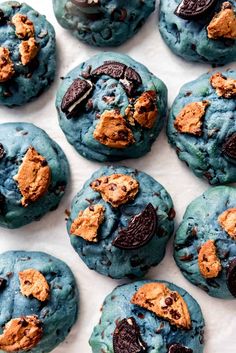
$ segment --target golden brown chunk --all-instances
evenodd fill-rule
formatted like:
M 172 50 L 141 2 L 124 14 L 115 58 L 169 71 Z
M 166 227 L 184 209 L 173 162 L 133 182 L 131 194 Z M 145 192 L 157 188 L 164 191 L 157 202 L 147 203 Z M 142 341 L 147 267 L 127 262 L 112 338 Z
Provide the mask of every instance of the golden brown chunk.
M 227 78 L 223 76 L 222 75 L 222 74 L 218 72 L 211 77 L 210 82 L 213 88 L 216 89 L 216 94 L 217 92 L 218 96 L 230 99 L 236 96 L 236 80 L 231 78 Z
M 233 8 L 230 2 L 224 2 L 222 5 L 221 11 L 213 17 L 213 18 L 207 28 L 208 36 L 211 39 L 225 38 L 236 39 L 236 16 Z
M 80 211 L 78 216 L 74 221 L 71 226 L 70 233 L 74 235 L 79 236 L 86 240 L 87 241 L 92 242 L 96 242 L 98 241 L 97 236 L 99 228 L 102 223 L 104 219 L 104 215 L 105 209 L 102 205 L 98 204 L 96 205 L 92 205 L 87 208 L 83 211 Z
M 50 290 L 48 283 L 46 279 L 43 275 L 43 274 L 38 271 L 34 269 L 27 269 L 19 273 L 20 286 L 21 293 L 27 297 L 32 296 L 42 302 L 46 301 L 49 298 Z
M 14 352 L 22 350 L 26 351 L 31 349 L 37 345 L 41 338 L 43 334 L 43 329 L 42 331 L 41 323 L 37 316 L 33 315 L 31 316 L 27 316 L 19 318 L 15 318 L 11 320 L 5 325 L 3 333 L 0 336 L 0 350 L 8 352 Z
M 210 105 L 208 101 L 203 101 L 201 102 L 194 102 L 186 105 L 180 112 L 177 116 L 175 120 L 174 125 L 177 130 L 182 133 L 187 133 L 199 136 L 201 136 L 202 132 L 202 121 L 204 117 L 206 112 L 206 108 Z
M 125 119 L 121 116 L 119 112 L 114 110 L 110 111 L 106 111 L 102 114 L 94 132 L 94 138 L 102 144 L 112 148 L 122 149 L 126 147 L 135 142 L 133 135 L 131 130 L 127 127 Z
M 34 38 L 30 38 L 30 39 L 26 41 L 22 41 L 19 47 L 19 49 L 21 57 L 21 61 L 24 66 L 30 63 L 37 55 L 39 50 L 39 46 L 35 39 Z
M 105 201 L 110 203 L 113 207 L 117 207 L 130 201 L 134 199 L 139 189 L 139 184 L 136 180 L 131 177 L 127 175 L 121 174 L 113 174 L 109 176 L 104 176 L 95 180 L 91 185 L 92 189 L 98 192 L 100 192 L 102 197 Z
M 50 183 L 51 175 L 50 167 L 48 165 L 46 159 L 42 156 L 31 146 L 26 153 L 24 157 L 21 166 L 19 167 L 18 174 L 13 178 L 18 182 L 18 186 L 23 197 L 21 201 L 23 206 L 27 206 L 31 202 L 35 202 L 44 195 L 47 191 Z
M 33 22 L 28 19 L 28 17 L 22 14 L 17 13 L 17 14 L 13 16 L 12 21 L 12 22 L 15 26 L 16 31 L 15 32 L 18 38 L 19 37 L 21 39 L 27 38 L 34 37 L 34 27 Z
M 5 82 L 9 80 L 13 76 L 15 72 L 14 67 L 14 65 L 10 57 L 10 53 L 8 49 L 3 47 L 0 47 L 0 82 Z
M 202 245 L 198 255 L 198 263 L 200 272 L 203 277 L 208 278 L 216 278 L 219 274 L 222 268 L 221 263 L 217 255 L 217 250 L 215 245 L 214 240 L 209 240 Z
M 133 107 L 131 106 L 133 105 L 129 106 L 126 110 L 126 114 L 131 124 L 134 125 L 134 121 L 135 121 L 145 128 L 151 129 L 154 125 L 157 118 L 157 114 L 158 112 L 156 104 L 156 91 L 146 91 L 136 100 Z
M 235 240 L 236 240 L 236 208 L 231 208 L 229 209 L 228 209 L 224 212 L 218 217 L 218 221 L 222 228 L 227 232 L 229 236 Z
M 154 313 L 158 316 L 170 322 L 170 324 L 183 329 L 190 329 L 192 324 L 191 325 L 191 320 L 187 305 L 183 298 L 181 297 L 179 293 L 175 291 L 171 291 L 167 286 L 161 283 L 148 283 L 139 288 L 132 298 L 130 303 L 137 305 L 150 311 Z

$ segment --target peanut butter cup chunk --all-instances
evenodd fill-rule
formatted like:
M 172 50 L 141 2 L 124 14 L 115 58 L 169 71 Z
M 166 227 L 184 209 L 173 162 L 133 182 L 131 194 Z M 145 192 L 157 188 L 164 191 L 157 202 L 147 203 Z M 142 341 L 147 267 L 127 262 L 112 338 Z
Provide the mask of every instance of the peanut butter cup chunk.
M 102 197 L 105 201 L 110 203 L 115 208 L 130 201 L 134 199 L 137 194 L 139 190 L 139 183 L 133 178 L 128 175 L 122 174 L 113 174 L 109 176 L 104 176 L 95 180 L 91 184 L 92 189 L 98 192 L 100 192 Z
M 148 283 L 139 288 L 137 292 L 133 296 L 130 303 L 137 305 L 150 311 L 154 313 L 158 316 L 166 320 L 178 328 L 186 329 L 190 329 L 192 325 L 190 316 L 187 304 L 179 293 L 175 291 L 171 291 L 167 286 L 161 283 L 154 282 L 152 283 Z
M 180 112 L 177 116 L 174 123 L 174 126 L 179 132 L 184 133 L 192 134 L 197 136 L 201 136 L 202 134 L 202 129 L 203 119 L 205 115 L 207 107 L 209 106 L 209 102 L 207 101 L 204 101 L 200 102 L 195 102 L 187 104 Z
M 31 349 L 37 345 L 43 335 L 43 331 L 41 327 L 41 322 L 35 314 L 31 316 L 27 316 L 10 320 L 5 326 L 3 332 L 0 336 L 0 349 L 6 352 L 27 351 Z
M 35 39 L 33 38 L 28 39 L 30 40 L 22 41 L 19 47 L 19 51 L 21 56 L 21 61 L 24 66 L 30 63 L 37 55 L 39 51 L 39 46 Z
M 202 276 L 206 278 L 216 278 L 219 274 L 221 272 L 222 268 L 220 260 L 217 255 L 217 248 L 216 248 L 214 240 L 209 240 L 202 245 L 198 255 L 198 259 L 199 269 Z
M 96 205 L 92 205 L 85 209 L 84 211 L 80 211 L 78 216 L 73 222 L 71 226 L 70 233 L 77 236 L 81 237 L 87 241 L 92 242 L 97 242 L 98 240 L 97 235 L 98 237 L 98 230 L 104 219 L 104 215 L 105 209 L 102 205 L 98 204 Z
M 42 302 L 46 301 L 49 298 L 50 292 L 49 284 L 43 274 L 37 270 L 33 269 L 27 269 L 19 273 L 20 286 L 21 294 L 27 297 L 32 296 Z
M 51 177 L 51 172 L 50 168 L 47 163 L 46 159 L 42 156 L 31 146 L 26 153 L 24 157 L 21 166 L 19 167 L 18 174 L 13 178 L 17 181 L 19 189 L 23 197 L 22 197 L 21 201 L 22 205 L 26 207 L 29 203 L 34 202 L 41 198 L 47 191 L 50 183 Z
M 221 11 L 213 17 L 213 18 L 207 28 L 208 36 L 211 39 L 227 38 L 232 39 L 236 39 L 236 15 L 234 10 L 230 2 L 224 2 L 222 5 Z
M 12 78 L 15 72 L 14 67 L 14 65 L 10 57 L 10 52 L 7 48 L 1 47 L 0 48 L 0 83 L 5 82 Z
M 236 208 L 230 208 L 225 211 L 218 217 L 218 221 L 221 226 L 229 236 L 235 240 L 236 240 Z
M 26 16 L 22 14 L 18 13 L 12 17 L 12 22 L 15 26 L 15 32 L 18 38 L 19 37 L 21 39 L 27 38 L 34 37 L 35 32 L 34 29 L 34 25 L 32 21 Z
M 236 80 L 231 78 L 227 78 L 222 75 L 222 74 L 218 72 L 211 77 L 210 82 L 213 88 L 215 89 L 218 96 L 230 99 L 236 96 Z
M 122 149 L 127 147 L 135 142 L 131 129 L 128 128 L 125 120 L 121 114 L 115 110 L 110 111 L 106 111 L 102 114 L 94 132 L 94 138 L 102 144 L 112 148 Z

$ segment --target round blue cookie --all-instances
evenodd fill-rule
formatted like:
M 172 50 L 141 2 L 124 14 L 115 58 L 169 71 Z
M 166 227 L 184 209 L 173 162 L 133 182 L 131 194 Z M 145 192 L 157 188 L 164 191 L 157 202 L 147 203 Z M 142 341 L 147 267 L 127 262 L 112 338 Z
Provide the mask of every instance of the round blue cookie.
M 222 184 L 236 181 L 236 85 L 236 72 L 232 70 L 224 72 L 211 72 L 203 75 L 194 81 L 188 83 L 183 86 L 174 102 L 170 112 L 167 130 L 168 139 L 170 143 L 175 149 L 179 158 L 184 161 L 195 174 L 199 177 L 203 177 L 208 180 L 210 184 Z
M 126 278 L 143 277 L 150 267 L 158 264 L 164 257 L 166 245 L 173 232 L 175 214 L 171 198 L 167 192 L 160 184 L 147 174 L 125 167 L 110 167 L 99 168 L 85 184 L 82 189 L 75 197 L 72 203 L 71 212 L 67 225 L 72 245 L 81 258 L 89 268 L 112 278 Z
M 114 353 L 135 352 L 146 353 L 203 353 L 203 337 L 204 321 L 201 310 L 197 302 L 183 289 L 173 284 L 163 281 L 140 281 L 135 283 L 120 286 L 115 289 L 111 294 L 106 297 L 102 307 L 102 315 L 99 323 L 95 326 L 89 342 L 93 353 L 107 352 Z
M 210 295 L 218 298 L 229 299 L 236 297 L 236 189 L 232 187 L 219 186 L 210 189 L 192 202 L 188 207 L 184 215 L 183 220 L 177 231 L 175 239 L 175 251 L 174 256 L 176 262 L 184 276 L 195 285 L 204 290 Z
M 39 252 L 11 251 L 0 255 L 0 323 L 1 327 L 0 338 L 0 352 L 22 352 L 27 351 L 31 353 L 46 353 L 52 350 L 65 339 L 77 318 L 78 304 L 78 292 L 74 277 L 69 267 L 62 261 L 45 253 Z
M 123 43 L 134 35 L 141 28 L 143 24 L 155 8 L 155 0 L 149 0 L 144 1 L 130 0 L 128 1 L 122 0 L 58 0 L 53 0 L 54 11 L 57 19 L 61 26 L 72 31 L 73 34 L 79 39 L 93 46 L 117 46 Z
M 159 29 L 164 40 L 171 50 L 176 54 L 189 61 L 208 63 L 219 65 L 223 65 L 227 63 L 235 61 L 236 57 L 236 17 L 235 13 L 236 7 L 234 0 L 229 2 L 222 0 L 198 0 L 194 1 L 188 0 L 161 0 L 159 14 Z
M 50 210 L 54 210 L 58 205 L 61 199 L 64 194 L 69 174 L 69 166 L 65 154 L 57 144 L 42 130 L 32 124 L 26 123 L 7 123 L 0 125 L 0 226 L 10 228 L 17 228 L 39 219 Z
M 50 23 L 46 20 L 45 16 L 41 15 L 26 4 L 13 1 L 7 1 L 0 4 L 0 105 L 10 106 L 17 106 L 22 105 L 34 98 L 38 96 L 50 85 L 54 78 L 56 69 L 56 51 L 55 34 L 54 29 Z
M 121 160 L 127 158 L 139 158 L 148 152 L 163 126 L 167 105 L 167 89 L 163 82 L 150 73 L 146 67 L 125 55 L 109 52 L 96 55 L 73 70 L 64 78 L 57 94 L 56 105 L 58 112 L 60 125 L 68 140 L 82 156 L 88 159 L 95 160 L 100 162 Z

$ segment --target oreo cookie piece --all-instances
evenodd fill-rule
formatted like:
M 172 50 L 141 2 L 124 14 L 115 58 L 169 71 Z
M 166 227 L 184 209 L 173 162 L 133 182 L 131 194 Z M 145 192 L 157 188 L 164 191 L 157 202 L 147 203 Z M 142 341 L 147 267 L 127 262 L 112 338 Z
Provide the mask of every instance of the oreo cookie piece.
M 184 19 L 189 20 L 197 19 L 200 17 L 205 15 L 217 2 L 217 0 L 182 0 L 181 2 L 176 9 L 175 12 L 176 15 Z
M 168 353 L 194 353 L 192 349 L 190 348 L 188 348 L 180 344 L 172 344 L 169 348 Z
M 95 160 L 100 162 L 121 160 L 127 158 L 137 158 L 142 156 L 150 150 L 153 143 L 158 136 L 163 126 L 167 105 L 167 89 L 163 82 L 149 72 L 147 68 L 125 55 L 109 52 L 96 55 L 89 60 L 83 63 L 70 72 L 63 81 L 57 93 L 56 105 L 58 112 L 60 125 L 68 140 L 82 156 L 88 159 Z
M 223 146 L 222 150 L 224 154 L 228 156 L 229 158 L 236 159 L 236 133 L 235 133 L 228 137 L 223 145 Z
M 227 270 L 227 284 L 228 288 L 232 295 L 236 298 L 236 258 L 232 260 L 231 260 L 229 264 L 229 266 Z
M 156 181 L 145 173 L 125 167 L 110 167 L 102 168 L 95 172 L 72 201 L 71 212 L 67 224 L 67 230 L 70 237 L 71 243 L 75 250 L 88 267 L 104 275 L 114 278 L 131 278 L 144 276 L 150 267 L 157 265 L 162 259 L 165 253 L 165 249 L 168 241 L 173 232 L 174 220 L 168 216 L 173 208 L 172 200 L 166 190 Z

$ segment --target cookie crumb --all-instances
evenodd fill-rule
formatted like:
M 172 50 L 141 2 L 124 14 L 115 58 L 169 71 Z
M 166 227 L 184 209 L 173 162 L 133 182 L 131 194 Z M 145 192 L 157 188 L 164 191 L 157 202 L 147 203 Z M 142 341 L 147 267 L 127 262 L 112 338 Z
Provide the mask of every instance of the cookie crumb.
M 222 5 L 221 11 L 213 17 L 213 18 L 207 28 L 208 36 L 208 38 L 212 39 L 227 38 L 232 39 L 236 39 L 236 17 L 235 12 L 230 2 L 224 2 Z
M 174 126 L 179 132 L 184 133 L 192 134 L 197 136 L 201 136 L 202 134 L 202 121 L 205 115 L 207 107 L 210 105 L 209 101 L 204 101 L 200 102 L 195 102 L 187 104 L 180 112 L 177 116 L 174 123 Z
M 236 208 L 230 208 L 225 211 L 218 217 L 218 221 L 221 226 L 226 232 L 229 236 L 235 240 L 236 240 Z
M 210 82 L 213 88 L 215 89 L 218 96 L 223 97 L 228 99 L 232 98 L 236 96 L 236 80 L 231 78 L 224 77 L 220 72 L 216 72 L 210 79 Z
M 34 38 L 30 38 L 30 39 L 26 41 L 22 41 L 19 47 L 20 57 L 21 55 L 21 61 L 24 66 L 25 66 L 31 62 L 37 55 L 39 51 L 39 45 Z
M 35 32 L 34 30 L 34 26 L 32 21 L 28 19 L 28 17 L 22 14 L 17 13 L 17 14 L 12 17 L 12 22 L 14 25 L 16 30 L 15 32 L 18 38 L 23 39 L 27 38 L 34 37 Z
M 85 240 L 89 242 L 98 242 L 98 231 L 100 226 L 104 220 L 104 214 L 105 210 L 104 206 L 103 206 L 99 204 L 95 205 L 91 205 L 84 210 L 85 211 L 80 211 L 78 216 L 73 222 L 71 226 L 70 233 L 77 236 L 81 237 Z
M 0 82 L 5 82 L 11 79 L 14 74 L 15 74 L 14 65 L 10 57 L 10 52 L 7 48 L 1 47 L 0 48 Z
M 198 256 L 198 262 L 199 268 L 201 275 L 205 278 L 216 278 L 219 274 L 220 273 L 222 268 L 221 263 L 217 255 L 217 248 L 216 248 L 214 240 L 209 240 L 203 244 L 200 249 Z

